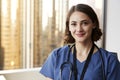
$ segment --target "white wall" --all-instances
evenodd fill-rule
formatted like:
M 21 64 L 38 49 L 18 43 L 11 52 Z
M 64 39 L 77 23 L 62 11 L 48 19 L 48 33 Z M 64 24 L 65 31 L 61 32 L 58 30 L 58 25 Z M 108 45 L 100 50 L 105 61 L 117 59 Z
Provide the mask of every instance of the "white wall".
M 106 21 L 107 19 L 106 33 L 106 42 L 105 40 L 106 44 L 106 49 L 110 51 L 117 52 L 119 57 L 119 61 L 120 59 L 120 0 L 107 0 L 107 16 L 106 14 L 107 18 Z

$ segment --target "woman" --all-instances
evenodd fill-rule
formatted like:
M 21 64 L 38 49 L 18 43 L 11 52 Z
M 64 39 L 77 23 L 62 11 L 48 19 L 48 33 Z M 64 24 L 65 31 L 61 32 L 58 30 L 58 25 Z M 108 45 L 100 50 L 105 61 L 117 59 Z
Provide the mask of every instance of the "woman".
M 120 64 L 117 58 L 116 54 L 113 53 L 97 47 L 94 43 L 94 42 L 99 40 L 100 39 L 102 35 L 101 31 L 99 27 L 99 24 L 97 16 L 93 9 L 89 6 L 85 4 L 78 4 L 74 6 L 73 6 L 68 13 L 66 21 L 65 40 L 66 41 L 64 41 L 66 45 L 60 48 L 58 48 L 52 51 L 52 53 L 51 53 L 42 67 L 40 73 L 44 75 L 47 78 L 44 80 L 119 80 L 120 78 Z

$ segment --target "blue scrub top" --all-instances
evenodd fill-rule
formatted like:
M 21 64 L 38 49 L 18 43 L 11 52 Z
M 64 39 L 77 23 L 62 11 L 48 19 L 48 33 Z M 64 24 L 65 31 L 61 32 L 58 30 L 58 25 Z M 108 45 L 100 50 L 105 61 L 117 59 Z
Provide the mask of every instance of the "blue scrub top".
M 67 45 L 65 46 L 64 46 L 60 48 L 58 48 L 52 51 L 43 65 L 40 71 L 40 73 L 47 77 L 48 77 L 54 80 L 60 80 L 61 76 L 60 70 L 61 64 L 63 64 L 66 60 L 68 56 L 69 47 Z M 111 52 L 109 52 L 101 48 L 100 48 L 104 63 L 104 68 L 105 72 L 106 80 L 120 80 L 120 63 L 118 59 L 116 54 Z M 103 76 L 102 61 L 98 50 L 97 52 L 92 55 L 91 60 L 84 76 L 84 80 L 103 80 Z M 80 80 L 80 76 L 82 72 L 83 66 L 84 68 L 85 61 L 81 62 L 77 60 L 77 69 L 78 71 L 77 80 Z M 62 72 L 62 80 L 68 80 L 70 71 L 69 69 L 69 65 L 66 65 Z M 70 62 L 74 63 L 73 62 L 73 55 L 71 51 L 70 56 Z M 72 79 L 70 80 L 74 80 L 74 75 L 72 71 Z

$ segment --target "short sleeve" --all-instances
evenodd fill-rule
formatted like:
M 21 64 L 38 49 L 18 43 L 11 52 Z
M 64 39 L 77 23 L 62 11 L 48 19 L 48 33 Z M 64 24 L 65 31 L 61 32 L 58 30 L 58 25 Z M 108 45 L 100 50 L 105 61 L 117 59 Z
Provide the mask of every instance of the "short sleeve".
M 55 51 L 53 51 L 48 57 L 44 64 L 43 65 L 40 71 L 40 73 L 47 77 L 51 78 L 52 80 L 54 77 L 54 72 L 55 58 Z
M 118 56 L 114 54 L 110 56 L 108 66 L 107 79 L 108 80 L 120 80 L 120 63 L 117 57 Z

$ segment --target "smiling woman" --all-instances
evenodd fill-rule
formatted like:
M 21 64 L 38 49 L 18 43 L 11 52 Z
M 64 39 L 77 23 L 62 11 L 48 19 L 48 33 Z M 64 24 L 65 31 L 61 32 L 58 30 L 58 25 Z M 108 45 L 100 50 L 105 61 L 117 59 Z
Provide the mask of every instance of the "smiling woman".
M 100 48 L 94 43 L 99 40 L 101 39 L 102 33 L 100 28 L 98 19 L 97 15 L 93 9 L 89 5 L 85 4 L 75 4 L 77 5 L 73 5 L 68 12 L 66 19 L 65 32 L 65 41 L 64 39 L 65 44 L 64 46 L 54 49 L 53 49 L 44 63 L 40 71 L 40 72 L 46 79 L 53 80 L 108 80 L 112 79 L 115 80 L 119 80 L 120 78 L 120 63 L 117 57 L 116 53 L 111 52 L 104 49 L 100 47 Z

